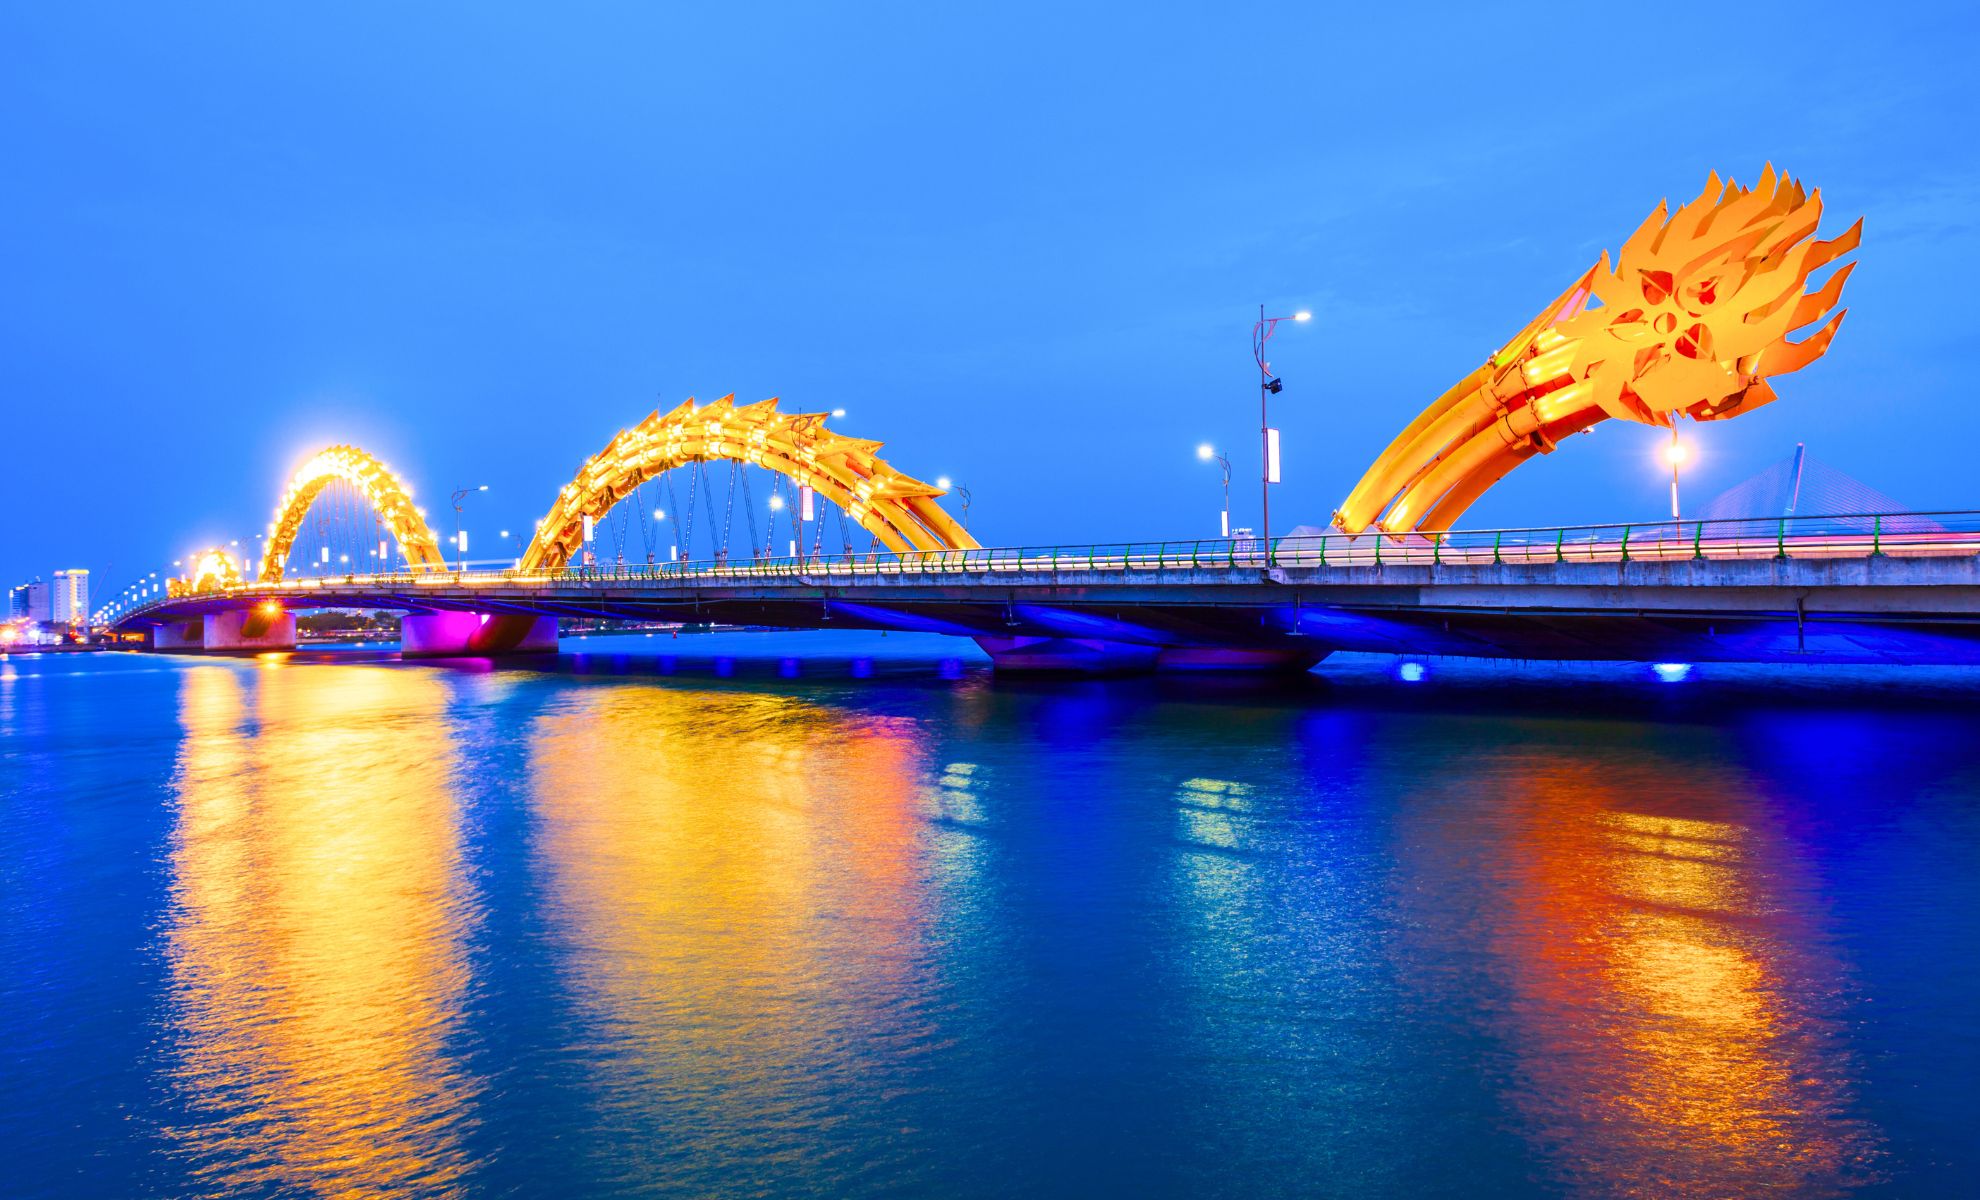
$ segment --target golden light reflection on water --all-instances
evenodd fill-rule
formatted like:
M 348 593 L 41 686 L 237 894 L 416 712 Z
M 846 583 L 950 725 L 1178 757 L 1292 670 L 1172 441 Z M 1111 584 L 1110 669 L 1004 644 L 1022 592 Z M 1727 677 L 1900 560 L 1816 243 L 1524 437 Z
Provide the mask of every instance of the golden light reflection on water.
M 652 1129 L 717 1094 L 764 1126 L 778 1127 L 778 1112 L 814 1090 L 778 1086 L 829 1060 L 838 1071 L 918 1036 L 910 1011 L 928 916 L 919 856 L 924 814 L 921 751 L 910 721 L 848 714 L 789 695 L 614 687 L 580 690 L 535 723 L 529 768 L 541 832 L 537 847 L 576 1000 L 617 1049 L 600 1058 L 608 1109 Z M 687 1153 L 683 1143 L 624 1141 L 616 1148 L 629 1175 L 643 1156 Z M 721 1154 L 725 1128 L 702 1129 L 691 1152 Z M 967 772 L 950 769 L 947 793 L 960 793 Z M 840 1121 L 846 1113 L 813 1114 L 810 1120 Z
M 1820 931 L 1802 927 L 1778 893 L 1799 887 L 1795 857 L 1758 802 L 1702 799 L 1741 796 L 1739 779 L 1689 779 L 1681 801 L 1659 787 L 1630 788 L 1602 765 L 1537 758 L 1514 771 L 1508 801 L 1516 806 L 1520 843 L 1503 847 L 1507 911 L 1488 915 L 1495 951 L 1506 965 L 1514 995 L 1509 1031 L 1521 1078 L 1515 1097 L 1527 1127 L 1581 1192 L 1635 1196 L 1833 1194 L 1866 1179 L 1876 1143 L 1870 1128 L 1850 1115 L 1851 1067 L 1837 1032 L 1808 1007 L 1812 981 L 1835 978 L 1840 970 L 1822 955 Z M 1661 808 L 1714 809 L 1713 819 L 1648 811 Z M 1643 779 L 1676 778 L 1659 765 Z
M 242 672 L 230 666 L 201 666 L 186 672 L 181 705 L 185 737 L 176 779 L 177 815 L 171 850 L 172 897 L 167 930 L 172 1085 L 184 1096 L 185 1120 L 167 1131 L 210 1194 L 443 1195 L 456 1191 L 467 1162 L 460 1140 L 473 1086 L 445 1048 L 466 988 L 457 816 L 450 788 L 445 686 L 427 673 L 347 667 L 334 670 Z

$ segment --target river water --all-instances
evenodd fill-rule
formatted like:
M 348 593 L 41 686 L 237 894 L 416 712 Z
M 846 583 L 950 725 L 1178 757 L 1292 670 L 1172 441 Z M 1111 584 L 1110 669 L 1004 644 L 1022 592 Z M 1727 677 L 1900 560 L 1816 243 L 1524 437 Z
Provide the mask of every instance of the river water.
M 547 670 L 399 664 L 371 649 L 236 661 L 98 654 L 0 659 L 0 1193 L 16 1196 L 1059 1195 L 1955 1195 L 1979 1187 L 1980 678 L 1948 672 L 1567 667 L 1334 660 L 1296 685 L 993 680 L 972 650 L 929 637 L 824 634 L 588 639 Z

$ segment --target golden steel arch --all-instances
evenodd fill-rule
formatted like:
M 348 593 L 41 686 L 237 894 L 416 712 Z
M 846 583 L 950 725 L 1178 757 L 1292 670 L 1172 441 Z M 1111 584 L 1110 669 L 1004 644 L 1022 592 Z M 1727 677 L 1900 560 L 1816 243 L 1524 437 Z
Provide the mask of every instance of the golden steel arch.
M 727 460 L 763 466 L 808 487 L 835 504 L 882 543 L 896 551 L 976 548 L 977 542 L 936 503 L 946 491 L 903 474 L 875 455 L 882 443 L 846 437 L 824 427 L 825 415 L 779 413 L 776 398 L 738 407 L 731 394 L 699 408 L 691 398 L 665 414 L 654 412 L 634 428 L 620 431 L 603 450 L 588 460 L 560 493 L 521 558 L 522 570 L 554 570 L 565 566 L 582 546 L 586 516 L 596 521 L 649 478 L 689 462 Z
M 365 497 L 381 523 L 393 534 L 407 563 L 415 569 L 445 569 L 439 542 L 413 503 L 411 490 L 379 460 L 357 447 L 336 444 L 316 454 L 293 475 L 268 528 L 268 542 L 259 579 L 266 584 L 282 581 L 284 564 L 309 507 L 319 493 L 332 482 L 340 479 L 355 486 Z
M 168 579 L 166 588 L 168 597 L 181 597 L 203 594 L 241 586 L 244 581 L 239 569 L 239 563 L 225 547 L 213 547 L 197 555 L 189 564 L 185 576 Z
M 1371 465 L 1332 519 L 1341 530 L 1356 535 L 1373 522 L 1383 532 L 1442 531 L 1513 467 L 1609 417 L 1670 428 L 1681 412 L 1699 421 L 1728 419 L 1775 400 L 1768 377 L 1796 370 L 1824 354 L 1846 310 L 1828 316 L 1854 263 L 1845 264 L 1816 289 L 1803 292 L 1810 274 L 1857 248 L 1861 220 L 1835 239 L 1811 241 L 1822 212 L 1821 197 L 1768 166 L 1752 190 L 1712 175 L 1700 197 L 1671 214 L 1662 202 L 1620 248 L 1613 270 L 1607 253 L 1519 334 L 1422 412 Z M 1799 343 L 1786 336 L 1827 317 L 1823 324 Z

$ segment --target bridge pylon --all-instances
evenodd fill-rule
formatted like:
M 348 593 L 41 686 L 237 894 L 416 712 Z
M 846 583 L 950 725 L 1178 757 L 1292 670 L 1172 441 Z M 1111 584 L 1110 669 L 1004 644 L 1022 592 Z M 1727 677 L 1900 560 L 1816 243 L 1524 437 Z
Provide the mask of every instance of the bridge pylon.
M 557 617 L 523 613 L 484 613 L 465 611 L 410 613 L 401 618 L 401 658 L 493 657 L 502 655 L 556 653 L 559 647 Z
M 183 653 L 246 654 L 295 650 L 297 625 L 294 614 L 262 605 L 254 608 L 213 611 L 159 624 L 151 630 L 151 648 L 156 651 Z

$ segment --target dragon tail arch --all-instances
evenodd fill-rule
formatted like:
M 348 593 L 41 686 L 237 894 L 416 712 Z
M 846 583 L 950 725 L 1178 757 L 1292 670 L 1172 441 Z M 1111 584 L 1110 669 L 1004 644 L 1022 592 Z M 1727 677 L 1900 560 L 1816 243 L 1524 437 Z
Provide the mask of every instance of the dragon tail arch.
M 327 485 L 339 480 L 351 484 L 366 498 L 381 524 L 393 534 L 407 563 L 418 570 L 443 570 L 445 565 L 438 540 L 413 502 L 411 489 L 380 460 L 353 445 L 334 445 L 315 454 L 293 474 L 268 528 L 268 542 L 258 579 L 264 583 L 278 583 L 283 579 L 286 560 L 311 504 Z

